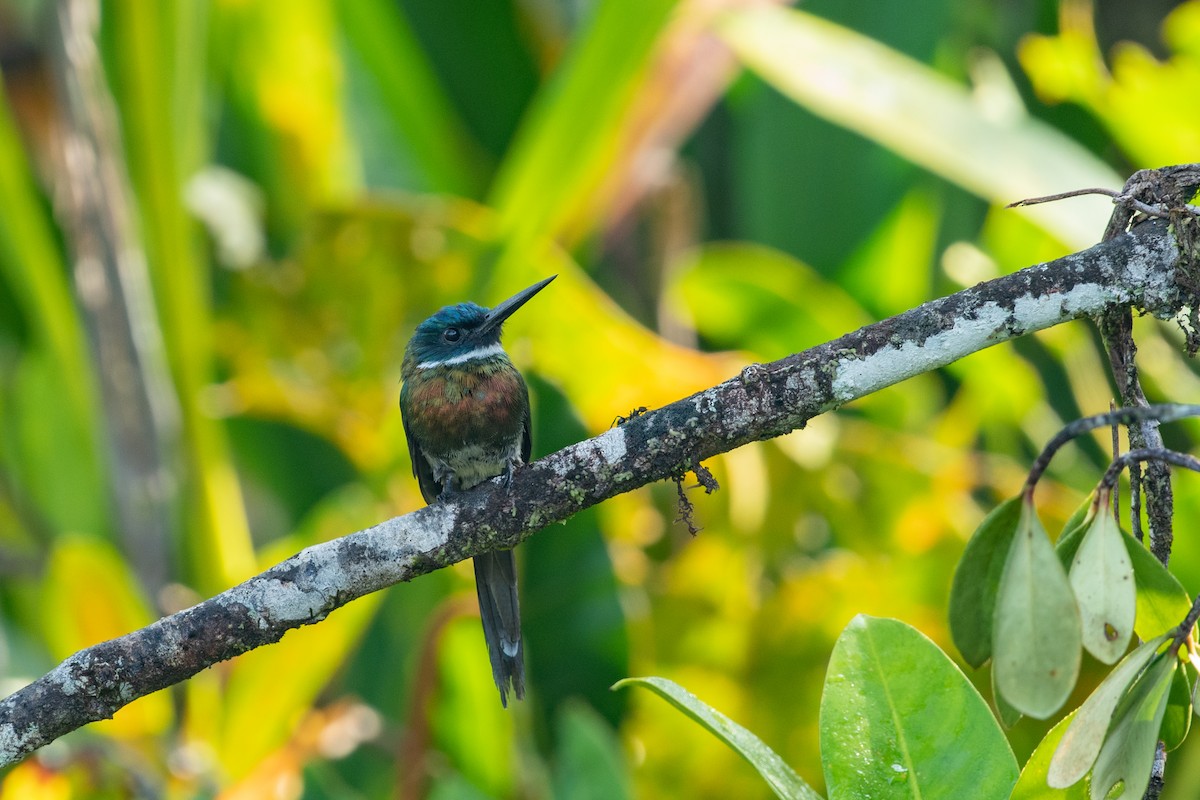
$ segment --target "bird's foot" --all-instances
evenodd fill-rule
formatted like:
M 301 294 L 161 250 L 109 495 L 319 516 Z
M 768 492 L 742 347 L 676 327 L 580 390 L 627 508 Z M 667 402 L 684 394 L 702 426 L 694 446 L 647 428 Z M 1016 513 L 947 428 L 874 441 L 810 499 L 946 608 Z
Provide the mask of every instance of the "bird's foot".
M 436 500 L 440 503 L 445 503 L 450 501 L 459 491 L 454 488 L 454 473 L 448 471 L 443 478 L 441 482 L 441 489 Z

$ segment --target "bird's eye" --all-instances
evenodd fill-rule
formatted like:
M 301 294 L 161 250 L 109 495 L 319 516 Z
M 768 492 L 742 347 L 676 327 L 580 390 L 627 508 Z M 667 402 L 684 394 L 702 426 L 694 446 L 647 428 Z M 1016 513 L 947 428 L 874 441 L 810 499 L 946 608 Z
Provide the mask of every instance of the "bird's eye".
M 449 327 L 444 331 L 443 336 L 444 339 L 449 342 L 457 342 L 461 337 L 461 333 L 459 329 L 455 327 Z

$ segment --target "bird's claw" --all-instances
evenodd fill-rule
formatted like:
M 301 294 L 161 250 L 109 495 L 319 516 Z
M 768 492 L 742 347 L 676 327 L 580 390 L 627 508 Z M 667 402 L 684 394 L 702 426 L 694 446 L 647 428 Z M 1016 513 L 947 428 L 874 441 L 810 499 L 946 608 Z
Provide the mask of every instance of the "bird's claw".
M 459 493 L 453 486 L 454 480 L 454 472 L 447 472 L 442 481 L 441 489 L 437 497 L 437 502 L 442 503 L 449 502 L 453 496 Z
M 511 488 L 511 484 L 515 469 L 515 462 L 511 459 L 506 462 L 505 470 L 502 476 L 502 485 L 506 491 Z

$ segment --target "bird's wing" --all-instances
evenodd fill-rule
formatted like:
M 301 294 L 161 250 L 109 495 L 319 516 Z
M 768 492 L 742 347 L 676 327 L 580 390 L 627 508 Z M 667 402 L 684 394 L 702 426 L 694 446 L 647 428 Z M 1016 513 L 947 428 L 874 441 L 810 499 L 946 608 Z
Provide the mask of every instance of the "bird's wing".
M 442 486 L 434 477 L 432 469 L 428 461 L 424 456 L 419 442 L 413 434 L 409 425 L 407 416 L 402 414 L 402 422 L 412 465 L 413 473 L 417 480 L 423 497 L 427 504 L 433 504 L 441 494 Z
M 521 461 L 525 464 L 529 463 L 531 452 L 531 423 L 529 411 L 527 412 L 524 419 L 523 424 L 521 451 Z

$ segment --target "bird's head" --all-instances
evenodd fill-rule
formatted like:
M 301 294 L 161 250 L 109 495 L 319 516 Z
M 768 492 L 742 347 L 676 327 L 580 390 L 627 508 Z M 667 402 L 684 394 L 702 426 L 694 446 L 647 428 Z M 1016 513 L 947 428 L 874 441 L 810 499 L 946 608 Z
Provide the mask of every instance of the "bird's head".
M 499 341 L 503 322 L 557 276 L 551 276 L 525 289 L 491 309 L 469 302 L 444 307 L 420 324 L 405 350 L 404 373 L 446 364 L 453 365 L 504 354 Z

